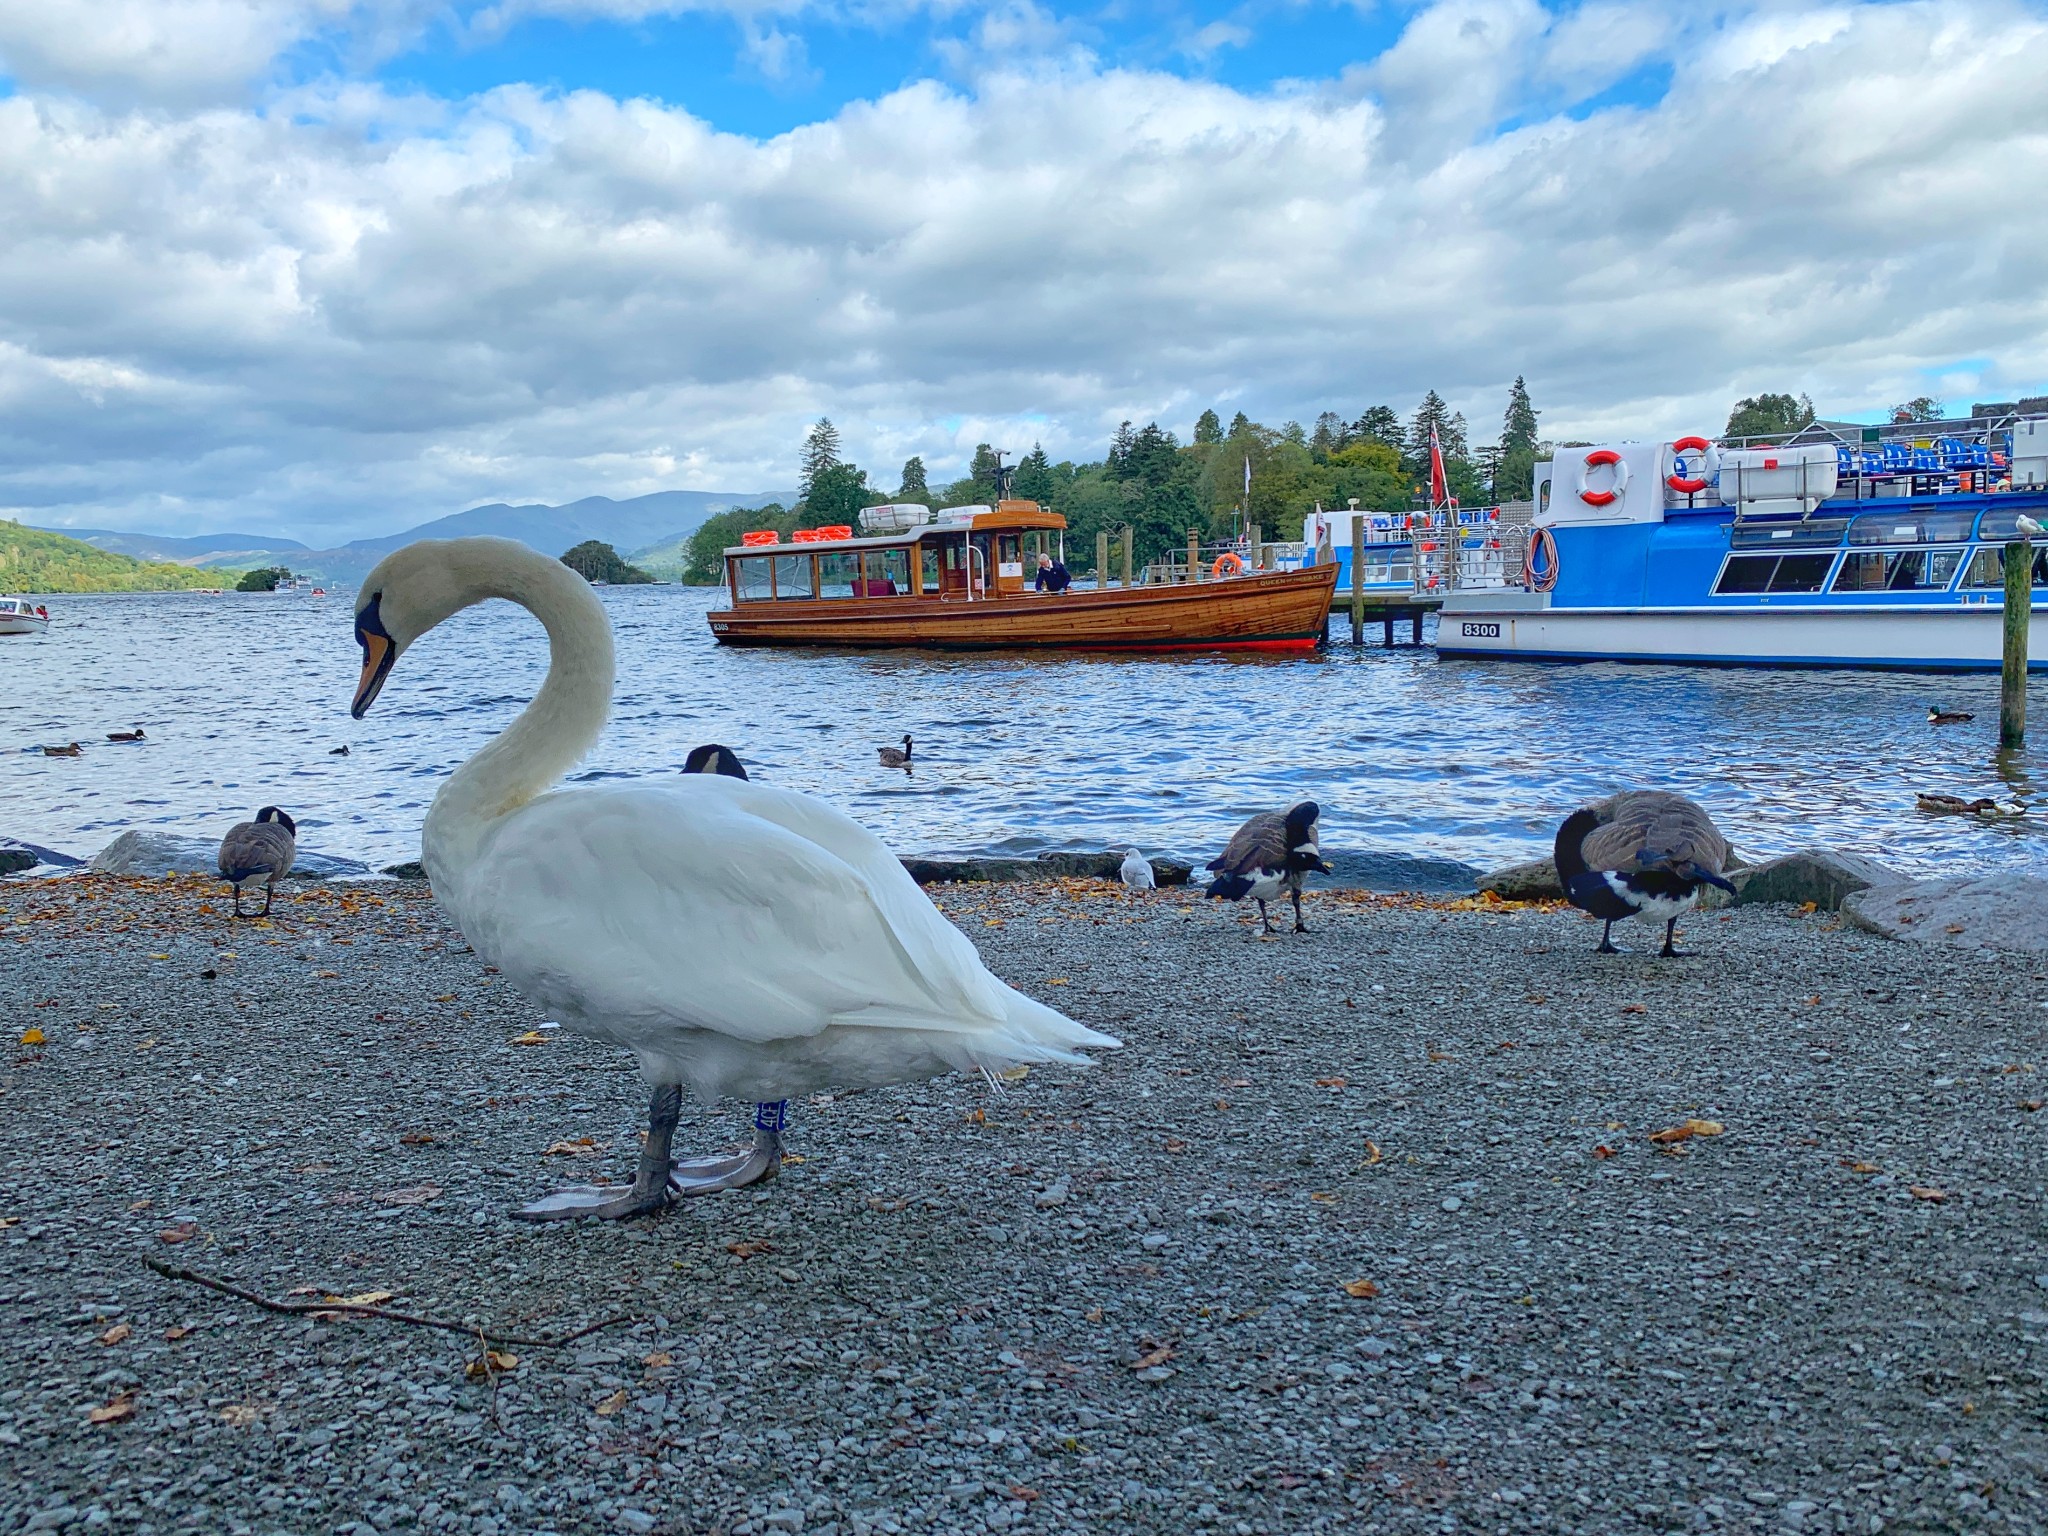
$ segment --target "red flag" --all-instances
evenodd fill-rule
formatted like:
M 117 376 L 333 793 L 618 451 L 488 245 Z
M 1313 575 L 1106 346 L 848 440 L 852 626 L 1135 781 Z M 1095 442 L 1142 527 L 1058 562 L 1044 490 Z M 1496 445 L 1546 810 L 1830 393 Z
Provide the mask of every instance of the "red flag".
M 1442 506 L 1448 502 L 1447 483 L 1443 458 L 1437 428 L 1432 424 L 1430 435 L 1430 493 L 1432 506 Z

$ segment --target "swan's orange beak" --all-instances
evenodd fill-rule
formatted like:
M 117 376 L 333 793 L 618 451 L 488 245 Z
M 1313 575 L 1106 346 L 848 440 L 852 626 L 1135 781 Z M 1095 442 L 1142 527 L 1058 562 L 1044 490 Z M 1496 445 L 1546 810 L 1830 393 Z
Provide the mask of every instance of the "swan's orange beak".
M 365 715 L 378 695 L 397 657 L 397 647 L 383 625 L 379 611 L 379 598 L 374 597 L 357 616 L 355 630 L 357 640 L 363 651 L 363 663 L 351 710 L 352 717 L 359 719 Z

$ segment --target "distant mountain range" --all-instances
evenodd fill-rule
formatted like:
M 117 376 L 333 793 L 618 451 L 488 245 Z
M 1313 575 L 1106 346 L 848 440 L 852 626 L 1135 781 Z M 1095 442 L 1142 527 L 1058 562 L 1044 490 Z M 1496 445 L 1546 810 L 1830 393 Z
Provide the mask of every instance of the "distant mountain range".
M 387 552 L 418 539 L 487 535 L 511 538 L 554 556 L 585 540 L 599 539 L 622 553 L 684 539 L 713 514 L 730 508 L 794 502 L 794 490 L 750 493 L 667 491 L 621 501 L 598 495 L 561 506 L 496 503 L 445 516 L 381 538 L 356 540 L 337 548 L 316 550 L 298 541 L 270 535 L 226 533 L 181 537 L 86 529 L 47 529 L 107 551 L 142 559 L 237 571 L 274 563 L 326 582 L 359 579 Z

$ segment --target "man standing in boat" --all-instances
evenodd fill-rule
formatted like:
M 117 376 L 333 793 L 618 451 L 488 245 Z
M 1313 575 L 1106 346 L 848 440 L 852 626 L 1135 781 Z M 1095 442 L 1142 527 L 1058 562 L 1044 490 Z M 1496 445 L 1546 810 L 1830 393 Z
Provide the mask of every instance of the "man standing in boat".
M 1034 582 L 1035 589 L 1042 592 L 1062 592 L 1068 588 L 1071 582 L 1070 574 L 1062 562 L 1055 560 L 1050 554 L 1041 552 L 1038 557 L 1038 566 Z

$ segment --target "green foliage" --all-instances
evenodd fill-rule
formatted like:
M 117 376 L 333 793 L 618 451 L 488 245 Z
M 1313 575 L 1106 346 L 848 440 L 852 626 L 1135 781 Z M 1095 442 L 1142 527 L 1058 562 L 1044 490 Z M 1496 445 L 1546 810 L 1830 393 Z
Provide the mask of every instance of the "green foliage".
M 808 432 L 800 457 L 800 502 L 811 499 L 818 476 L 840 464 L 840 440 L 838 432 L 829 419 L 822 417 Z
M 899 489 L 894 500 L 901 503 L 919 502 L 929 505 L 932 499 L 927 484 L 925 464 L 920 456 L 912 456 L 903 466 Z
M 1892 424 L 1901 424 L 1937 421 L 1944 418 L 1943 402 L 1932 397 L 1922 396 L 1890 407 L 1889 416 Z
M 1194 430 L 1194 442 L 1199 445 L 1220 443 L 1223 439 L 1223 432 L 1220 419 L 1214 409 L 1205 409 L 1197 420 Z
M 1041 444 L 1034 442 L 1032 449 L 1017 466 L 1013 480 L 1013 492 L 1015 496 L 1044 504 L 1052 500 L 1056 484 L 1050 463 Z
M 775 502 L 758 509 L 731 509 L 711 516 L 690 536 L 680 580 L 691 585 L 717 585 L 725 580 L 723 549 L 741 544 L 745 532 L 773 529 L 785 542 L 799 524 L 798 514 Z
M 1496 468 L 1494 494 L 1502 500 L 1523 500 L 1533 496 L 1533 475 L 1538 439 L 1538 416 L 1521 375 L 1514 380 L 1504 415 L 1499 458 Z
M 1405 455 L 1408 441 L 1405 429 L 1397 412 L 1390 406 L 1378 405 L 1369 408 L 1351 425 L 1351 434 L 1356 437 L 1367 437 L 1388 445 Z
M 1814 419 L 1814 408 L 1809 397 L 1768 393 L 1740 400 L 1731 412 L 1723 434 L 1727 437 L 1771 436 L 1791 435 L 1811 424 Z
M 865 473 L 852 464 L 837 463 L 820 470 L 812 479 L 809 492 L 798 509 L 808 526 L 852 524 L 862 508 L 887 499 L 875 493 L 867 484 Z
M 571 548 L 560 557 L 562 562 L 592 583 L 601 582 L 620 585 L 652 583 L 656 578 L 622 560 L 612 545 L 596 540 L 587 540 Z
M 242 592 L 273 592 L 280 583 L 291 579 L 292 572 L 286 567 L 260 567 L 246 571 L 237 582 L 235 590 Z
M 102 550 L 78 540 L 21 526 L 11 521 L 0 521 L 0 593 L 72 593 L 181 590 L 210 586 L 220 581 L 218 573 L 196 570 L 177 564 L 146 562 Z

